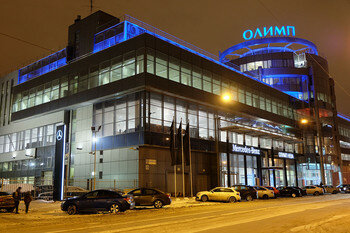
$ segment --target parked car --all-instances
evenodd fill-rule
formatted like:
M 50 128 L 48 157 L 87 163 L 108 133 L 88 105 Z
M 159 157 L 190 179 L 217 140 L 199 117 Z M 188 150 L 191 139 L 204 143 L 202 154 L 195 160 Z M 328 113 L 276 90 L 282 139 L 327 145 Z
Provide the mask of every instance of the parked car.
M 307 194 L 311 194 L 315 196 L 317 196 L 323 194 L 324 194 L 324 192 L 323 188 L 318 187 L 314 185 L 309 185 L 311 186 L 307 186 L 303 187 L 306 189 Z
M 89 190 L 84 189 L 80 187 L 74 186 L 68 186 L 67 189 L 67 195 L 66 193 L 67 197 L 69 197 L 80 196 L 89 192 Z
M 122 196 L 117 192 L 109 190 L 104 190 L 100 189 L 102 190 L 97 190 L 89 192 L 88 193 L 78 197 L 69 198 L 64 201 L 61 205 L 61 209 L 71 215 L 81 212 L 89 212 L 108 211 L 111 213 L 115 213 L 122 212 L 134 208 L 135 204 L 133 197 L 129 196 Z
M 232 203 L 233 202 L 240 201 L 241 199 L 239 192 L 238 192 L 233 188 L 219 187 L 217 187 L 209 191 L 202 191 L 197 193 L 196 198 L 197 201 L 204 201 L 202 202 L 211 201 L 219 201 Z
M 85 194 L 89 192 L 89 191 L 80 187 L 72 186 L 68 186 L 67 189 L 66 198 L 80 196 Z M 47 191 L 49 192 L 44 192 L 39 194 L 37 198 L 40 199 L 44 200 L 49 201 L 53 199 L 53 191 Z M 114 191 L 121 193 L 123 193 L 122 192 L 115 190 Z
M 318 186 L 318 187 L 323 188 L 324 193 L 327 193 L 336 194 L 340 192 L 340 189 L 331 185 L 325 185 L 322 187 Z
M 340 184 L 342 185 L 339 185 L 336 187 L 340 189 L 340 192 L 349 193 L 350 193 L 350 184 Z
M 18 183 L 16 184 L 4 184 L 1 190 L 3 192 L 11 193 L 11 194 L 16 191 L 17 188 L 19 187 L 23 188 L 21 190 L 21 192 L 30 192 L 34 191 L 34 185 L 32 184 L 22 183 Z
M 297 186 L 289 186 L 289 187 L 297 189 L 301 192 L 302 196 L 306 196 L 307 194 L 306 189 L 305 188 L 301 188 Z
M 138 188 L 128 192 L 128 194 L 133 196 L 135 203 L 136 206 L 151 206 L 153 205 L 156 209 L 161 208 L 166 205 L 170 205 L 171 201 L 170 194 L 164 193 L 164 192 L 157 189 L 147 188 Z
M 278 197 L 279 195 L 279 190 L 274 187 L 270 186 L 262 186 L 265 187 L 267 189 L 274 191 L 275 197 Z
M 4 209 L 9 212 L 11 212 L 15 209 L 15 205 L 14 200 L 11 194 L 7 192 L 0 192 L 0 209 Z
M 264 187 L 260 186 L 253 186 L 253 187 L 257 192 L 257 194 L 259 199 L 264 199 L 275 198 L 275 195 L 273 190 L 270 190 Z
M 37 198 L 38 199 L 49 201 L 53 199 L 53 192 L 51 191 L 49 192 L 44 192 L 39 194 Z
M 232 188 L 234 188 L 240 194 L 241 200 L 251 201 L 258 198 L 257 193 L 257 192 L 253 187 L 244 185 L 233 185 Z
M 301 197 L 302 195 L 301 191 L 298 189 L 292 187 L 288 187 L 283 186 L 276 188 L 279 190 L 280 194 L 280 196 L 285 197 L 293 197 L 293 198 L 297 197 Z

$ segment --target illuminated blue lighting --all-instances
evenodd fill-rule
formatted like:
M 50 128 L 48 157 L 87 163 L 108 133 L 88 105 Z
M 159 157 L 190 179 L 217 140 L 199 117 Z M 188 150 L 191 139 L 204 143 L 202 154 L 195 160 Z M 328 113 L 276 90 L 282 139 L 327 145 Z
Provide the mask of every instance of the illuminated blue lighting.
M 290 91 L 282 91 L 285 93 L 289 95 L 294 97 L 295 98 L 302 100 L 303 100 L 303 94 L 302 92 Z
M 267 27 L 263 27 L 263 30 L 259 29 L 260 28 L 255 29 L 255 34 L 253 30 L 247 30 L 243 32 L 243 37 L 245 40 L 256 39 L 257 37 L 260 38 L 276 36 L 290 36 L 294 37 L 295 35 L 295 27 L 293 26 L 281 26 L 280 28 L 277 26 L 270 26 L 267 30 Z
M 18 75 L 18 84 L 20 84 L 38 76 L 42 75 L 49 72 L 59 68 L 67 64 L 66 55 L 66 49 L 62 49 L 62 50 L 43 58 L 27 66 L 20 69 L 19 68 Z M 65 56 L 59 59 L 58 58 L 59 55 Z M 52 60 L 54 60 L 53 62 L 49 63 L 48 62 Z
M 224 52 L 220 53 L 220 59 L 219 57 L 220 62 L 221 62 L 225 61 L 226 57 L 237 51 L 241 49 L 245 49 L 252 50 L 248 47 L 252 46 L 259 45 L 267 45 L 275 43 L 281 43 L 296 44 L 306 46 L 309 50 L 310 48 L 310 52 L 316 55 L 318 54 L 317 48 L 316 45 L 309 41 L 304 39 L 292 37 L 272 37 L 270 38 L 264 38 L 253 40 L 246 41 L 242 43 L 233 46 L 224 51 Z
M 350 122 L 350 117 L 344 115 L 340 113 L 338 113 L 337 116 L 345 120 Z
M 66 139 L 66 125 L 64 125 L 63 130 L 64 131 L 63 134 L 64 136 L 63 141 L 64 139 L 63 143 L 63 147 L 62 160 L 62 164 L 61 181 L 61 194 L 60 192 L 61 199 L 59 200 L 63 200 L 64 198 L 64 186 L 65 170 L 65 155 L 66 147 L 65 149 Z
M 265 48 L 260 48 L 252 50 L 250 50 L 247 52 L 240 55 L 241 54 L 229 54 L 232 55 L 242 57 L 249 56 L 247 55 L 252 55 L 261 54 L 265 52 L 267 53 L 286 52 L 293 52 L 295 51 L 291 49 L 286 47 L 263 47 Z
M 94 44 L 94 53 L 95 53 L 127 40 L 144 33 L 147 33 L 160 39 L 190 52 L 215 63 L 227 68 L 256 81 L 292 96 L 292 97 L 300 99 L 300 93 L 288 92 L 278 89 L 269 84 L 262 81 L 257 78 L 253 75 L 250 75 L 241 71 L 240 70 L 239 66 L 229 62 L 224 63 L 219 61 L 219 57 L 209 53 L 195 46 L 173 36 L 165 32 L 143 22 L 139 21 L 144 27 L 151 28 L 148 30 L 126 20 L 122 22 L 96 34 L 95 33 L 95 38 L 106 31 L 114 28 L 123 23 L 124 23 L 123 29 L 124 28 L 123 32 L 117 35 L 106 39 Z M 282 46 L 283 51 L 294 51 L 290 49 Z M 117 38 L 112 42 L 110 42 L 113 37 Z M 129 17 L 133 20 L 139 20 Z M 179 43 L 175 42 L 174 40 L 178 41 Z M 183 44 L 188 46 L 181 45 Z

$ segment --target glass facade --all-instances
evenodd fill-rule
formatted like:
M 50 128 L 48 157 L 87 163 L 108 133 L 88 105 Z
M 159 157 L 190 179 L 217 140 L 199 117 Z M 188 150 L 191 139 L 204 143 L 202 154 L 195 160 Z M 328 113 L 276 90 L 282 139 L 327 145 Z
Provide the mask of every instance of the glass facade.
M 98 127 L 98 126 L 102 126 L 100 135 L 104 137 L 133 132 L 138 131 L 143 127 L 142 114 L 142 107 L 141 94 L 143 93 L 139 93 L 126 96 L 113 100 L 94 105 L 94 125 Z
M 56 124 L 51 124 L 18 132 L 10 134 L 2 135 L 0 137 L 0 154 L 10 152 L 23 150 L 31 148 L 54 145 L 55 143 L 55 138 Z
M 301 119 L 302 115 L 290 106 L 289 103 L 273 97 L 267 94 L 238 83 L 231 80 L 226 80 L 219 75 L 215 73 L 168 55 L 152 49 L 147 48 L 147 72 L 158 76 L 167 79 L 198 89 L 212 93 L 217 95 L 221 95 L 227 93 L 231 95 L 233 100 L 257 108 L 295 120 Z
M 19 70 L 18 78 L 18 82 L 19 84 L 29 80 L 38 76 L 42 75 L 51 71 L 59 68 L 67 64 L 67 58 L 66 49 L 63 49 L 38 61 Z
M 85 68 L 75 73 L 65 75 L 51 82 L 47 82 L 37 87 L 18 93 L 14 96 L 12 112 L 16 112 L 22 110 L 65 97 L 90 89 L 123 79 L 143 72 L 143 57 L 144 49 L 140 49 L 136 51 L 131 51 L 122 55 L 117 56 L 110 60 L 105 61 L 93 66 Z

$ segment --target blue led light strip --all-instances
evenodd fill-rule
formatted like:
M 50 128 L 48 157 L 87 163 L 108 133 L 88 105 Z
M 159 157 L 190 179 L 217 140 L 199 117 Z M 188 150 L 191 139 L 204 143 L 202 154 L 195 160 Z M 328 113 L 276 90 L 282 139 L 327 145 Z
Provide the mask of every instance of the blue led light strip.
M 46 64 L 48 65 L 38 67 L 38 68 L 28 72 L 24 74 L 21 74 L 23 70 L 30 67 L 30 66 L 34 66 L 35 64 L 40 62 L 46 59 L 48 59 L 54 56 L 58 56 L 58 54 L 66 50 L 66 48 L 63 49 L 50 55 L 49 55 L 35 62 L 20 69 L 19 68 L 18 75 L 18 84 L 20 84 L 29 80 L 49 72 L 57 69 L 67 64 L 66 56 L 60 59 L 57 59 L 53 62 Z
M 338 112 L 337 116 L 345 120 L 350 122 L 350 117 L 347 116 L 343 114 L 339 113 Z

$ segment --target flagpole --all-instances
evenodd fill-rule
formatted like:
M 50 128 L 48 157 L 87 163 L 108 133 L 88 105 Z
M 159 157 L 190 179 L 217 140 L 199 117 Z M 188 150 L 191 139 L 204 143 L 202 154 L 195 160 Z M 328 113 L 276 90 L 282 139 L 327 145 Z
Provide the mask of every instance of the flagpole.
M 193 185 L 192 181 L 193 183 L 192 170 L 192 166 L 191 151 L 190 135 L 190 132 L 188 132 L 188 140 L 189 150 L 189 154 L 190 170 L 190 183 L 191 193 L 191 197 L 193 197 Z M 188 131 L 190 131 L 190 129 L 189 129 L 190 127 L 188 127 Z
M 175 189 L 174 193 L 175 191 L 174 197 L 176 200 L 177 194 L 176 195 L 177 190 L 176 185 L 177 187 L 176 176 L 176 163 L 175 161 L 174 168 L 174 191 Z M 175 121 L 175 117 L 173 117 L 173 122 L 172 127 L 173 127 L 172 131 L 173 129 L 173 134 L 172 136 L 174 140 L 173 141 L 173 150 L 175 150 L 175 128 L 176 130 Z M 175 153 L 174 151 L 173 153 Z
M 177 191 L 176 188 L 176 163 L 174 166 L 174 179 L 175 191 L 174 198 L 176 199 L 177 196 L 176 191 Z
M 182 173 L 183 189 L 183 197 L 185 197 L 185 173 L 184 169 L 185 171 L 184 158 L 183 144 L 183 140 L 182 127 L 181 129 L 181 148 L 182 164 Z M 181 121 L 182 123 L 182 118 Z

